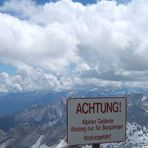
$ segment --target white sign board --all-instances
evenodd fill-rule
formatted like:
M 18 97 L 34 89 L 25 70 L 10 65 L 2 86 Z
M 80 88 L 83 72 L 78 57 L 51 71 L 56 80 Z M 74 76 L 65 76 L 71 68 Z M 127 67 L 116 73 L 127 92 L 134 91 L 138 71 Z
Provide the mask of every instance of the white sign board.
M 68 121 L 67 126 L 68 132 L 67 139 L 68 145 L 87 144 L 101 143 L 118 142 L 125 141 L 126 137 L 126 112 L 127 104 L 126 106 L 127 99 L 124 97 L 109 97 L 107 98 L 71 98 L 67 100 L 67 117 L 68 115 L 67 123 Z

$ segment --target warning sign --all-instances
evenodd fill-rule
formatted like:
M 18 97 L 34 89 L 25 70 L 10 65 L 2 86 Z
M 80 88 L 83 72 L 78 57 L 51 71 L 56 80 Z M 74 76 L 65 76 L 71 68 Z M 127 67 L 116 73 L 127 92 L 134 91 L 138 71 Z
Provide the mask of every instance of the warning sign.
M 111 97 L 107 98 L 71 98 L 67 100 L 67 113 L 68 117 L 67 121 L 68 135 L 67 134 L 68 144 L 71 145 L 84 144 L 103 143 L 116 142 L 125 141 L 126 137 L 126 103 L 127 101 L 125 97 Z

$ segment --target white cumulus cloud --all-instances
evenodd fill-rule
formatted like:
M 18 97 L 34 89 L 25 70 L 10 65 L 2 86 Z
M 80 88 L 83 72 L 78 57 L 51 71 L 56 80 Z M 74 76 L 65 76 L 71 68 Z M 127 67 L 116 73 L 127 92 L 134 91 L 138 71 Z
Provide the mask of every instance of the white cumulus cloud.
M 142 0 L 134 0 L 126 4 L 117 4 L 116 1 L 109 1 L 103 0 L 95 4 L 85 6 L 79 3 L 72 2 L 71 0 L 62 0 L 55 3 L 50 2 L 40 6 L 31 0 L 11 0 L 6 2 L 0 8 L 0 60 L 4 63 L 8 63 L 17 68 L 17 73 L 13 77 L 6 73 L 1 73 L 0 90 L 20 90 L 18 91 L 50 88 L 57 89 L 74 87 L 78 85 L 85 86 L 83 85 L 104 86 L 114 86 L 118 87 L 123 86 L 140 86 L 140 87 L 148 85 L 148 57 L 148 44 L 147 40 L 148 36 L 148 8 L 147 10 L 148 1 Z

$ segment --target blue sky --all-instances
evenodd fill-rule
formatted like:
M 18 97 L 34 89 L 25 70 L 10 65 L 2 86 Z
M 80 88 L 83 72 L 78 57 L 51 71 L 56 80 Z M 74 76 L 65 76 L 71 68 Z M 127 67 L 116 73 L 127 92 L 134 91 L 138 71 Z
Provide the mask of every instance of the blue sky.
M 72 0 L 75 2 L 79 2 L 85 5 L 88 4 L 93 4 L 97 2 L 97 0 Z M 58 0 L 37 0 L 35 1 L 39 4 L 43 4 L 51 1 L 52 2 L 56 2 Z
M 56 2 L 56 0 L 33 0 L 35 1 L 39 4 L 44 4 L 48 2 Z
M 10 74 L 11 76 L 16 74 L 16 69 L 10 65 L 8 65 L 0 63 L 0 74 L 2 72 L 6 72 Z
M 0 3 L 0 5 L 4 3 L 5 0 L 1 0 Z
M 91 4 L 96 3 L 97 0 L 72 0 L 75 2 L 79 2 L 85 5 L 87 4 Z M 48 2 L 55 2 L 58 0 L 33 0 L 35 1 L 39 4 L 44 4 Z M 2 4 L 6 1 L 9 1 L 7 0 L 0 0 L 0 4 Z
M 83 4 L 84 5 L 91 4 L 95 4 L 97 1 L 101 1 L 99 0 L 72 0 L 75 2 L 79 2 Z M 46 3 L 49 2 L 55 2 L 59 0 L 33 0 L 37 2 L 37 4 L 41 4 L 41 5 Z M 118 3 L 126 3 L 132 0 L 117 0 Z M 6 1 L 9 1 L 7 0 L 0 0 L 0 4 L 2 4 Z M 110 1 L 111 0 L 109 0 L 109 1 Z

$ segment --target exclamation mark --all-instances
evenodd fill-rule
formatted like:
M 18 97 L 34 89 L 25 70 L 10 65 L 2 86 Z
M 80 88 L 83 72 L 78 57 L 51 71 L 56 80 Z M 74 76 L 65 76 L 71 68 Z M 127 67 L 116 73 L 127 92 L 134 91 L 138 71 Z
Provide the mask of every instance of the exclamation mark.
M 119 102 L 119 112 L 121 112 L 121 102 Z

